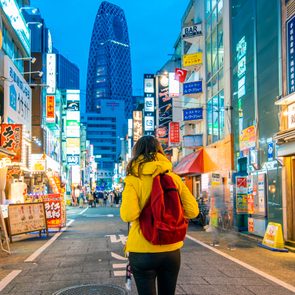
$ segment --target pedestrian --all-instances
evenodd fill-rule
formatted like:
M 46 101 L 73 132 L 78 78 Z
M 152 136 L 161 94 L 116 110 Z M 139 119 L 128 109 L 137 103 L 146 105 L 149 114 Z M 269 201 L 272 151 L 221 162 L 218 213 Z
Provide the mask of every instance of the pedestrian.
M 127 222 L 131 222 L 131 226 L 126 245 L 126 252 L 129 252 L 129 260 L 139 295 L 156 295 L 156 279 L 157 281 L 158 295 L 174 295 L 180 266 L 180 249 L 183 245 L 183 241 L 171 244 L 163 245 L 154 245 L 145 239 L 140 229 L 139 218 L 141 212 L 149 198 L 151 192 L 153 177 L 161 173 L 166 173 L 168 170 L 168 175 L 171 176 L 178 190 L 184 210 L 185 217 L 189 219 L 196 217 L 199 212 L 198 205 L 194 197 L 182 181 L 181 178 L 172 172 L 172 163 L 167 159 L 159 142 L 154 136 L 143 136 L 138 140 L 133 149 L 133 157 L 127 165 L 125 183 L 125 187 L 122 196 L 122 202 L 120 210 L 120 214 L 123 221 Z
M 103 199 L 103 204 L 105 208 L 107 205 L 108 194 L 105 190 L 104 192 Z

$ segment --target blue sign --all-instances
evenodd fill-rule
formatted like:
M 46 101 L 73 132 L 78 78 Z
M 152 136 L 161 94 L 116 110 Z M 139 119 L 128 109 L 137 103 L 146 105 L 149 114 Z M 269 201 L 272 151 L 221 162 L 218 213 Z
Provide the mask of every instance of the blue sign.
M 287 69 L 288 89 L 288 93 L 291 93 L 295 91 L 295 16 L 293 16 L 287 23 L 287 51 Z
M 192 94 L 201 93 L 202 91 L 202 81 L 195 81 L 197 82 L 193 82 L 185 83 L 183 85 L 183 92 L 184 96 L 186 94 Z
M 17 95 L 16 90 L 13 84 L 12 86 L 11 84 L 10 89 L 10 107 L 16 111 L 17 109 Z
M 184 121 L 195 120 L 199 120 L 203 119 L 203 109 L 201 108 L 193 108 L 189 109 L 184 109 L 183 112 L 183 119 Z
M 273 161 L 274 149 L 274 144 L 273 142 L 269 142 L 268 145 L 268 153 L 267 151 L 268 155 L 268 161 Z

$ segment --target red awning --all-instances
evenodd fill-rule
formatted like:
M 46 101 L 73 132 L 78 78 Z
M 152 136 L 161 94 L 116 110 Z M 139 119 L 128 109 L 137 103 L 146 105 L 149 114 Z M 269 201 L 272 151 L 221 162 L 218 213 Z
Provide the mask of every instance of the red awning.
M 177 165 L 173 170 L 176 174 L 180 175 L 193 174 L 199 174 L 203 173 L 203 149 L 201 149 L 188 155 L 183 158 Z

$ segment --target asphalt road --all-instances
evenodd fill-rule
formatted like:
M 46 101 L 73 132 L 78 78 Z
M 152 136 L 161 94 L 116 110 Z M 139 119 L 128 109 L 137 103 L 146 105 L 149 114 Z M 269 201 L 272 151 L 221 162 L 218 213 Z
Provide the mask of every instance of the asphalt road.
M 1 253 L 0 258 L 0 294 L 32 294 L 36 295 L 53 294 L 63 289 L 91 284 L 93 287 L 85 287 L 88 291 L 77 293 L 73 291 L 63 294 L 119 294 L 116 286 L 124 288 L 126 259 L 122 253 L 127 232 L 127 225 L 119 219 L 119 208 L 93 208 L 83 209 L 70 207 L 67 211 L 69 225 L 64 232 L 51 232 L 49 239 L 45 236 L 39 238 L 35 233 L 18 237 L 12 245 L 13 254 L 9 255 Z M 279 277 L 273 272 L 259 267 L 256 261 L 263 261 L 261 256 L 266 250 L 253 246 L 239 247 L 241 239 L 237 237 L 235 241 L 236 250 L 230 250 L 226 248 L 228 236 L 221 235 L 221 246 L 217 249 L 209 246 L 210 236 L 194 226 L 191 226 L 182 253 L 182 264 L 178 282 L 176 295 L 191 294 L 237 294 L 241 295 L 248 294 L 270 295 L 275 294 L 295 294 L 294 271 L 295 255 L 291 252 L 275 258 L 284 262 L 278 267 L 288 273 L 283 277 Z M 114 293 L 95 293 L 93 288 L 96 284 L 102 291 L 105 284 L 114 288 Z M 133 280 L 131 294 L 137 294 Z

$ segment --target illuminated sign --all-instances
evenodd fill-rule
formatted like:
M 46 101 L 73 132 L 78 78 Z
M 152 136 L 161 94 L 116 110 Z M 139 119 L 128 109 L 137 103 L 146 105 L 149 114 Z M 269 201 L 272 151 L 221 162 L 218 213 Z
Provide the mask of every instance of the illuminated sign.
M 177 80 L 175 80 L 175 73 L 169 73 L 169 96 L 172 97 L 178 97 L 179 95 L 179 88 L 180 90 L 179 81 Z
M 183 112 L 183 120 L 185 121 L 194 120 L 198 120 L 203 119 L 203 109 L 201 108 L 193 108 L 189 109 L 184 109 Z
M 290 129 L 295 127 L 295 103 L 294 103 L 290 105 L 288 105 L 288 128 Z
M 287 61 L 286 63 L 287 67 L 288 93 L 291 93 L 295 91 L 295 41 L 295 15 L 293 15 L 287 22 L 286 26 L 287 36 L 286 48 L 287 52 Z
M 154 117 L 152 116 L 145 116 L 144 130 L 147 131 L 154 131 Z
M 256 127 L 253 125 L 243 130 L 242 131 L 240 135 L 240 150 L 242 151 L 247 149 L 254 148 L 256 145 Z
M 145 78 L 144 81 L 144 92 L 147 93 L 154 93 L 154 78 Z
M 142 116 L 142 112 L 140 111 L 133 111 L 133 139 L 134 143 L 138 141 L 139 138 L 143 135 Z
M 74 155 L 70 154 L 67 154 L 67 164 L 70 166 L 76 165 L 80 165 L 80 155 L 78 154 Z
M 29 29 L 20 11 L 16 1 L 14 0 L 0 0 L 0 3 L 3 10 L 11 24 L 16 34 L 24 47 L 25 51 L 29 56 L 31 51 L 30 40 L 30 36 Z
M 80 138 L 67 138 L 66 140 L 66 144 L 67 154 L 80 154 Z
M 25 129 L 31 133 L 31 114 L 32 110 L 31 89 L 26 81 L 12 62 L 6 54 L 4 57 L 4 77 L 8 77 L 10 82 L 4 83 L 4 92 L 5 102 L 8 101 L 4 105 L 4 117 L 3 115 L 4 122 L 13 122 L 23 124 Z
M 56 88 L 56 55 L 54 54 L 47 54 L 46 63 L 47 66 L 46 71 L 46 84 L 48 85 L 47 89 L 47 93 L 50 94 L 55 94 Z
M 144 100 L 144 111 L 147 112 L 154 112 L 155 110 L 154 101 L 154 97 L 145 97 Z
M 170 122 L 169 125 L 169 145 L 173 145 L 181 143 L 180 142 L 180 126 L 179 122 Z
M 202 64 L 202 57 L 203 53 L 202 52 L 198 52 L 198 53 L 183 55 L 182 65 L 185 67 L 192 66 L 200 64 Z
M 196 82 L 192 82 L 184 83 L 183 86 L 183 93 L 184 95 L 189 94 L 194 94 L 201 93 L 202 91 L 202 81 L 194 81 Z
M 197 36 L 201 36 L 202 34 L 202 25 L 200 22 L 199 24 L 195 24 L 191 26 L 185 27 L 182 30 L 182 37 L 185 38 L 189 38 Z
M 54 123 L 55 121 L 55 96 L 53 95 L 47 95 L 46 98 L 46 121 L 50 123 Z
M 20 124 L 2 124 L 1 127 L 1 147 L 16 154 L 15 155 L 13 159 L 14 162 L 21 162 L 22 150 L 22 125 Z

